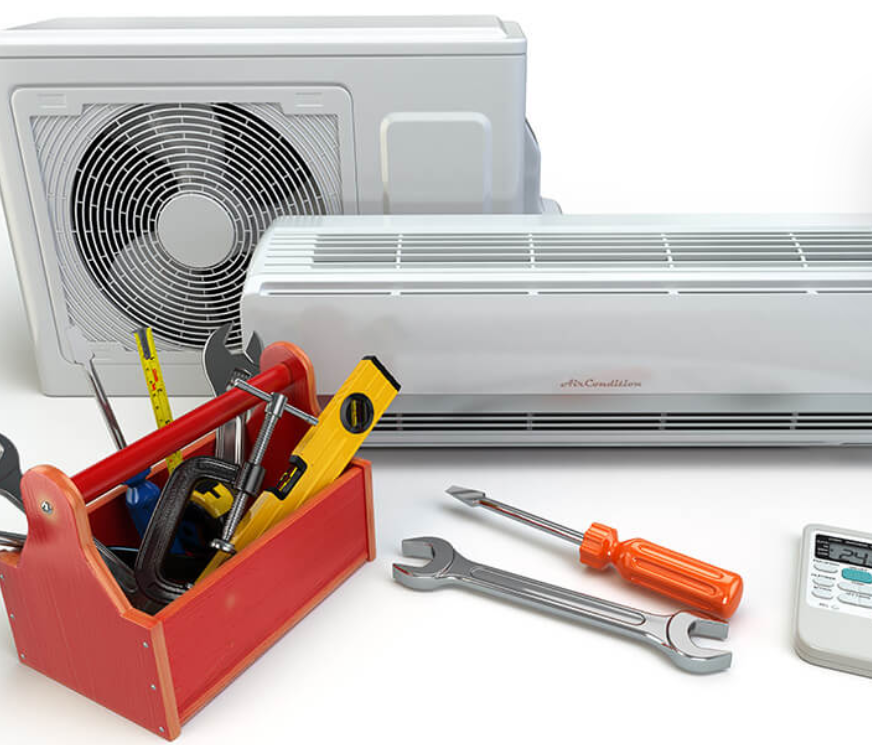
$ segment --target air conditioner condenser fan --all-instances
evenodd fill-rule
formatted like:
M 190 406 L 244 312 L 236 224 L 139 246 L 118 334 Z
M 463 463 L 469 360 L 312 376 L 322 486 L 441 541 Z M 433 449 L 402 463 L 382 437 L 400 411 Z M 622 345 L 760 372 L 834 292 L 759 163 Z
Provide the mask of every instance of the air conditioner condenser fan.
M 7 99 L 0 109 L 0 187 L 42 390 L 49 395 L 82 395 L 90 392 L 74 361 L 66 330 L 75 325 L 91 346 L 108 395 L 143 395 L 142 372 L 133 332 L 142 325 L 151 326 L 168 389 L 174 397 L 210 393 L 202 368 L 202 345 L 214 329 L 230 324 L 229 345 L 242 349 L 241 297 L 258 241 L 276 220 L 286 216 L 305 222 L 335 216 L 402 214 L 539 214 L 557 207 L 540 196 L 541 150 L 526 119 L 527 41 L 517 23 L 493 17 L 445 17 L 376 19 L 370 17 L 306 18 L 61 19 L 0 32 L 0 85 Z
M 178 348 L 200 348 L 214 329 L 228 322 L 234 324 L 228 343 L 240 346 L 239 305 L 249 257 L 261 234 L 278 215 L 322 215 L 330 211 L 310 168 L 289 139 L 249 108 L 229 103 L 193 104 L 142 104 L 126 107 L 98 132 L 77 165 L 71 193 L 71 233 L 84 270 L 105 298 L 135 325 L 150 325 L 159 339 Z

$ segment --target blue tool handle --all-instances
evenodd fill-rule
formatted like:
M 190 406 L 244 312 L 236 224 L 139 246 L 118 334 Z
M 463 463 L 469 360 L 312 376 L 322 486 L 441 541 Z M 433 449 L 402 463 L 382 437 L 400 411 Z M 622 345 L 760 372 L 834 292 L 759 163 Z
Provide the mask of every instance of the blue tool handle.
M 141 472 L 126 482 L 127 488 L 125 499 L 128 511 L 136 529 L 140 536 L 144 535 L 161 493 L 159 487 L 152 482 L 147 480 L 150 470 Z M 185 554 L 184 548 L 177 537 L 171 547 L 171 554 Z

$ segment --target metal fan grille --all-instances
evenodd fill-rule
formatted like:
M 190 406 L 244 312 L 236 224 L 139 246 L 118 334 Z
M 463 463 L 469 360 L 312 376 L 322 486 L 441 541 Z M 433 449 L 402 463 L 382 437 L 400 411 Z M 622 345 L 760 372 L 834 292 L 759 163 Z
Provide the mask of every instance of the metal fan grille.
M 111 342 L 133 350 L 131 331 L 142 324 L 151 326 L 161 349 L 200 348 L 212 330 L 230 321 L 233 325 L 229 343 L 240 345 L 239 304 L 249 257 L 261 234 L 278 215 L 330 215 L 342 211 L 337 121 L 335 115 L 286 115 L 277 104 L 172 103 L 88 106 L 76 117 L 35 117 L 33 127 L 56 234 L 60 269 L 69 317 L 93 342 Z M 168 248 L 159 219 L 169 203 L 194 196 L 206 201 L 226 220 L 228 244 L 216 261 L 205 266 L 189 264 Z M 203 236 L 212 226 L 202 225 Z

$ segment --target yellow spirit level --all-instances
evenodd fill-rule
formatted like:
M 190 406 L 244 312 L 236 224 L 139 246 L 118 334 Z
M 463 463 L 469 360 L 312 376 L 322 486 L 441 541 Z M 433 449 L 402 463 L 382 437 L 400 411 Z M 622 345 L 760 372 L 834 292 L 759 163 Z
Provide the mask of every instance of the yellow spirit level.
M 303 504 L 308 499 L 337 478 L 344 470 L 367 436 L 398 393 L 400 385 L 374 355 L 362 359 L 319 416 L 318 424 L 309 429 L 290 456 L 290 465 L 275 488 L 263 492 L 241 521 L 231 541 L 238 552 Z M 204 578 L 229 558 L 230 554 L 218 552 L 198 579 Z

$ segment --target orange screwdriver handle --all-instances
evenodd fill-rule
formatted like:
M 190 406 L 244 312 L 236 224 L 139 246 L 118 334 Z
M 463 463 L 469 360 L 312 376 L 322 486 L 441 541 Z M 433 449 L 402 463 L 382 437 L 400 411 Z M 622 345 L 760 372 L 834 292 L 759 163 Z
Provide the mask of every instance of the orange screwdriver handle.
M 601 570 L 613 564 L 622 577 L 628 581 L 719 617 L 728 618 L 735 612 L 742 598 L 743 584 L 741 576 L 639 538 L 619 542 L 616 529 L 595 522 L 585 533 L 580 548 L 580 562 Z

